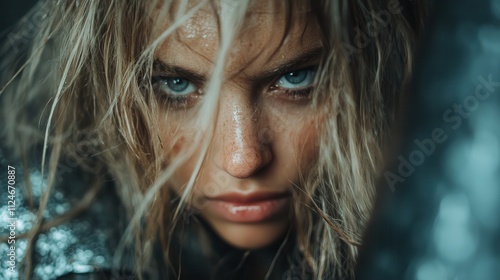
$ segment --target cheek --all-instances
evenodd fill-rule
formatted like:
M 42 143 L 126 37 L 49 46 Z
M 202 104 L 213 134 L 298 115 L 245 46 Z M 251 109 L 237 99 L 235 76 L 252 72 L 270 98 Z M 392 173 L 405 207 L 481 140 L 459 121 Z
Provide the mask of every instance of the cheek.
M 310 119 L 305 121 L 301 127 L 295 132 L 295 148 L 300 160 L 300 168 L 303 170 L 310 168 L 317 158 L 318 152 L 318 148 L 319 132 L 316 125 L 315 119 Z
M 186 129 L 176 123 L 168 122 L 160 122 L 162 129 L 160 136 L 162 144 L 164 156 L 167 164 L 171 163 L 185 152 L 187 148 L 193 146 L 194 131 L 191 129 Z M 193 155 L 183 162 L 183 163 L 175 172 L 171 181 L 174 187 L 178 189 L 188 181 L 193 169 L 194 169 L 196 156 Z
M 168 143 L 171 143 L 171 145 L 168 145 L 165 150 L 166 156 L 169 162 L 171 162 L 173 158 L 174 158 L 179 155 L 180 152 L 186 144 L 186 138 L 183 136 L 179 137 L 181 138 L 176 139 L 172 139 L 172 141 L 169 141 L 167 140 Z
M 170 163 L 173 159 L 177 157 L 183 149 L 185 147 L 189 144 L 188 139 L 183 131 L 179 131 L 179 129 L 175 129 L 176 126 L 172 125 L 162 125 L 163 130 L 161 133 L 161 141 L 167 163 Z
M 188 147 L 193 144 L 193 140 L 196 136 L 196 129 L 191 121 L 187 121 L 182 119 L 192 119 L 196 116 L 186 115 L 181 112 L 169 112 L 163 111 L 161 115 L 157 120 L 159 127 L 161 143 L 167 163 L 169 163 Z
M 306 170 L 312 166 L 317 159 L 319 143 L 319 132 L 317 128 L 317 116 L 308 110 L 300 112 L 295 110 L 293 114 L 283 113 L 275 114 L 268 120 L 276 120 L 272 124 L 272 134 L 273 147 L 275 159 L 283 171 L 287 173 L 290 179 L 298 172 Z

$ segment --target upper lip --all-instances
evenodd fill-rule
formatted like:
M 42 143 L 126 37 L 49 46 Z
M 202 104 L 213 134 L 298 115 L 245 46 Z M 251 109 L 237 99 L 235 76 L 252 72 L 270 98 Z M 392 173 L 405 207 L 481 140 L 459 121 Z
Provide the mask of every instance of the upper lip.
M 210 197 L 209 200 L 214 200 L 227 202 L 246 203 L 256 202 L 274 199 L 285 197 L 291 194 L 287 192 L 258 192 L 245 194 L 233 192 L 232 193 L 228 193 L 216 196 L 217 197 Z

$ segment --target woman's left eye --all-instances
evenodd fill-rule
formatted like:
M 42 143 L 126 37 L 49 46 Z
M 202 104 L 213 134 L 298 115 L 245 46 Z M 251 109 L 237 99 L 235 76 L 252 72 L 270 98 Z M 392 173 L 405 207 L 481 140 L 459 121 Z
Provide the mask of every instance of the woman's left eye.
M 287 90 L 293 90 L 302 89 L 306 88 L 311 87 L 314 82 L 316 72 L 314 68 L 308 68 L 294 71 L 287 73 L 279 78 L 276 84 L 279 88 Z

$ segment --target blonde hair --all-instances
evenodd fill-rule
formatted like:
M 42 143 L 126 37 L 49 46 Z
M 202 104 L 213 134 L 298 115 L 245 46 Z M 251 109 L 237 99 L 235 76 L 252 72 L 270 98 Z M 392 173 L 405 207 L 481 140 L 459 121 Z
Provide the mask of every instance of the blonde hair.
M 41 216 L 52 188 L 57 187 L 58 165 L 68 157 L 95 179 L 88 191 L 89 195 L 72 212 L 56 221 L 61 223 L 79 213 L 89 205 L 109 173 L 115 181 L 115 187 L 129 214 L 130 224 L 122 244 L 132 244 L 137 250 L 137 274 L 147 269 L 148 247 L 159 233 L 166 248 L 180 213 L 184 211 L 209 142 L 203 141 L 204 150 L 179 205 L 171 205 L 168 191 L 163 187 L 175 170 L 192 151 L 187 151 L 167 165 L 163 156 L 165 143 L 161 143 L 156 119 L 160 109 L 150 84 L 154 52 L 160 44 L 203 5 L 216 5 L 218 1 L 202 1 L 190 8 L 185 0 L 174 6 L 172 1 L 96 1 L 90 0 L 64 1 L 46 0 L 40 2 L 27 18 L 42 10 L 34 37 L 21 53 L 26 56 L 4 57 L 2 66 L 1 111 L 3 122 L 2 139 L 17 157 L 25 159 L 32 152 L 42 150 L 41 168 L 48 181 L 33 228 L 26 235 L 31 250 L 33 237 L 56 223 L 44 224 Z M 402 4 L 396 1 L 361 1 L 334 0 L 330 1 L 311 1 L 311 6 L 321 23 L 324 37 L 325 51 L 318 73 L 314 104 L 325 118 L 316 125 L 321 134 L 317 164 L 303 175 L 302 184 L 294 188 L 294 214 L 294 228 L 297 233 L 297 245 L 303 257 L 302 272 L 309 271 L 314 279 L 352 277 L 358 246 L 371 210 L 375 181 L 383 163 L 381 151 L 391 125 L 401 89 L 411 73 L 416 38 L 421 29 L 422 4 Z M 253 1 L 235 1 L 230 5 L 220 5 L 221 9 L 231 9 L 219 13 L 221 39 L 212 77 L 206 89 L 209 98 L 200 110 L 200 115 L 213 116 L 227 51 L 239 30 L 249 6 Z M 172 24 L 157 37 L 152 36 L 153 27 L 161 16 L 172 17 Z M 200 118 L 206 122 L 199 125 L 209 134 L 213 125 L 210 118 Z M 29 257 L 26 261 L 26 279 L 31 271 Z M 284 1 L 286 7 L 292 9 L 293 1 Z M 362 37 L 366 42 L 359 44 Z

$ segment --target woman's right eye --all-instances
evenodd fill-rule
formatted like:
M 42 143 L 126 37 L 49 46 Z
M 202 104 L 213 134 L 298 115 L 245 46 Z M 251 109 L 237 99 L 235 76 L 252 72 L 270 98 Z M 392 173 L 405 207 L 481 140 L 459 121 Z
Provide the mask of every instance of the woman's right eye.
M 189 94 L 194 93 L 196 89 L 195 85 L 191 82 L 189 80 L 177 77 L 166 77 L 159 80 L 159 89 L 166 94 L 173 96 L 185 96 Z
M 153 78 L 152 86 L 154 90 L 160 98 L 166 101 L 170 105 L 178 107 L 190 107 L 195 104 L 196 99 L 201 96 L 201 89 L 197 87 L 194 83 L 187 79 L 178 77 L 165 77 L 157 76 Z

